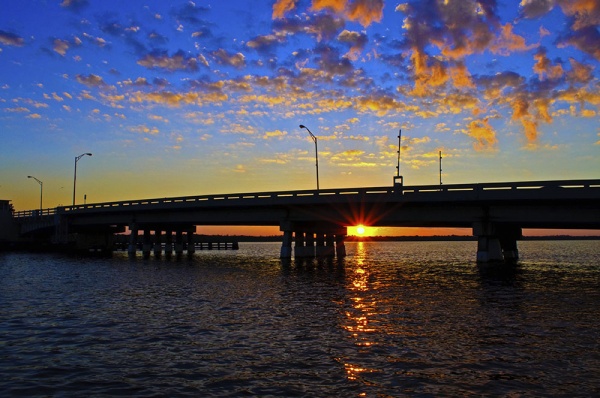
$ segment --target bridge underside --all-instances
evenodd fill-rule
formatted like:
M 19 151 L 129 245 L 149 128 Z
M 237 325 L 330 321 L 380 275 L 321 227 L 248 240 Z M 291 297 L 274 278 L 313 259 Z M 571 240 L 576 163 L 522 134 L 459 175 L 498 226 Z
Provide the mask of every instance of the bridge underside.
M 139 232 L 143 231 L 142 239 L 146 248 L 155 236 L 173 240 L 173 247 L 180 247 L 193 237 L 196 226 L 224 225 L 235 226 L 278 226 L 284 235 L 280 257 L 345 256 L 344 240 L 348 226 L 359 225 L 389 227 L 448 227 L 471 228 L 478 240 L 477 259 L 481 261 L 514 260 L 518 258 L 517 241 L 521 238 L 522 228 L 563 229 L 600 229 L 600 180 L 587 180 L 578 182 L 557 182 L 480 184 L 428 187 L 359 188 L 344 190 L 303 191 L 155 199 L 142 201 L 119 202 L 58 208 L 51 224 L 55 226 L 56 240 L 68 240 L 74 233 L 102 243 L 101 236 L 128 228 L 136 238 Z M 22 231 L 28 226 L 33 232 L 37 228 L 30 223 L 22 223 Z

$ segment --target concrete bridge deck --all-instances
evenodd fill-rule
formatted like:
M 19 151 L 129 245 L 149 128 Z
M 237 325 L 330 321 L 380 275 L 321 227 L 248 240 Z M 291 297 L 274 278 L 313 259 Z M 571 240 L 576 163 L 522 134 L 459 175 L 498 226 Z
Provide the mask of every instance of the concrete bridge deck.
M 149 247 L 153 238 L 164 232 L 169 236 L 175 231 L 175 245 L 180 242 L 184 233 L 193 237 L 196 225 L 279 226 L 283 234 L 282 257 L 291 257 L 293 240 L 295 242 L 295 256 L 332 255 L 334 250 L 340 255 L 344 255 L 343 242 L 347 227 L 353 225 L 386 226 L 451 227 L 473 228 L 473 234 L 479 237 L 478 259 L 484 261 L 517 257 L 516 241 L 521 237 L 521 228 L 577 229 L 600 229 L 600 180 L 563 180 L 500 183 L 378 187 L 224 194 L 158 198 L 98 203 L 16 212 L 13 219 L 19 224 L 21 235 L 34 234 L 50 229 L 55 240 L 67 240 L 75 234 L 82 236 L 107 236 L 128 228 L 136 240 L 139 231 L 144 231 L 144 240 Z

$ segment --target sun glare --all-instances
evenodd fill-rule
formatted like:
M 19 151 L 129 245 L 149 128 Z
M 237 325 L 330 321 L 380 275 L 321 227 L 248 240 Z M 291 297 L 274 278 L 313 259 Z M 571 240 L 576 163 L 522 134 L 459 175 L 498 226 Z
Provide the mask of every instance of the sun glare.
M 356 228 L 356 233 L 359 235 L 364 235 L 365 231 L 365 230 L 364 226 L 360 225 L 359 224 Z

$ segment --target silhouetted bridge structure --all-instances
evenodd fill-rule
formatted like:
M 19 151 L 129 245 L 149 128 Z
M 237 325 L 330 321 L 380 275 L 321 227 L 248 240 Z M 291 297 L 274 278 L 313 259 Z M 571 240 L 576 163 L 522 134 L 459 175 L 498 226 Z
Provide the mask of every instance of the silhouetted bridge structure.
M 52 209 L 14 212 L 12 226 L 19 240 L 42 242 L 55 245 L 71 245 L 83 250 L 95 249 L 112 252 L 115 233 L 130 231 L 129 252 L 134 255 L 140 240 L 143 253 L 148 254 L 153 250 L 181 253 L 186 249 L 193 254 L 196 226 L 278 226 L 283 234 L 281 258 L 345 255 L 344 239 L 347 233 L 347 227 L 356 225 L 398 227 L 448 227 L 471 228 L 478 240 L 477 261 L 490 261 L 518 258 L 517 242 L 522 236 L 522 228 L 563 229 L 600 229 L 600 180 L 548 181 L 412 186 L 402 186 L 311 190 L 207 195 L 133 200 L 59 207 Z

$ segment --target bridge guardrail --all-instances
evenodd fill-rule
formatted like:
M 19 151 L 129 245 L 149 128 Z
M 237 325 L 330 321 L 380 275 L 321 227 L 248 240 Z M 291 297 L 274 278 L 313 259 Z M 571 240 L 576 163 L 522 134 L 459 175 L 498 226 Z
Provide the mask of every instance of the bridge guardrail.
M 189 203 L 209 201 L 226 201 L 231 200 L 242 201 L 246 199 L 269 199 L 307 197 L 320 197 L 342 195 L 374 195 L 389 194 L 404 195 L 446 193 L 461 193 L 472 192 L 476 197 L 487 191 L 506 191 L 552 189 L 586 189 L 595 188 L 600 189 L 600 180 L 565 180 L 559 181 L 500 182 L 494 183 L 459 184 L 437 185 L 405 186 L 353 188 L 289 191 L 259 192 L 255 193 L 242 193 L 156 198 L 97 203 L 60 207 L 52 209 L 17 211 L 13 214 L 15 218 L 49 216 L 62 212 L 66 213 L 81 210 L 105 209 L 117 207 L 164 204 L 173 203 Z

